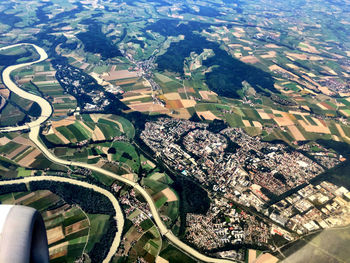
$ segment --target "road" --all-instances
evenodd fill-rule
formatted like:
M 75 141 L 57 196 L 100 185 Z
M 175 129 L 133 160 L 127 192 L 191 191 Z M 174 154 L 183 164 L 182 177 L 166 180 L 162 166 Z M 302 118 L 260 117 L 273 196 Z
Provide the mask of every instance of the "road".
M 107 263 L 111 261 L 112 258 L 116 252 L 119 246 L 123 229 L 124 223 L 124 219 L 122 211 L 118 201 L 113 194 L 106 190 L 97 186 L 84 182 L 76 180 L 70 178 L 51 176 L 38 176 L 36 177 L 27 177 L 22 179 L 18 179 L 5 181 L 0 181 L 0 186 L 12 185 L 14 184 L 29 183 L 35 181 L 43 181 L 60 182 L 67 183 L 78 186 L 91 189 L 106 196 L 109 199 L 113 206 L 115 211 L 115 217 L 117 221 L 117 231 L 112 244 L 108 253 L 106 257 L 103 261 L 103 263 Z
M 141 194 L 149 205 L 153 218 L 161 234 L 167 238 L 171 243 L 180 249 L 194 257 L 204 262 L 221 263 L 231 263 L 236 261 L 225 259 L 212 258 L 204 255 L 181 241 L 167 228 L 161 219 L 154 202 L 150 196 L 143 187 L 136 183 L 111 172 L 90 164 L 60 159 L 51 152 L 42 142 L 39 137 L 40 131 L 40 124 L 46 121 L 52 113 L 52 107 L 46 100 L 30 93 L 22 90 L 11 80 L 10 75 L 13 70 L 14 70 L 40 62 L 47 58 L 46 52 L 41 48 L 32 44 L 24 44 L 27 45 L 32 45 L 40 55 L 40 59 L 30 63 L 24 63 L 6 68 L 3 72 L 3 82 L 7 88 L 21 97 L 38 103 L 42 110 L 42 116 L 36 120 L 23 126 L 5 128 L 0 130 L 1 131 L 16 131 L 30 128 L 29 137 L 32 140 L 42 153 L 51 161 L 60 165 L 73 166 L 89 169 L 113 178 L 127 185 L 131 186 Z

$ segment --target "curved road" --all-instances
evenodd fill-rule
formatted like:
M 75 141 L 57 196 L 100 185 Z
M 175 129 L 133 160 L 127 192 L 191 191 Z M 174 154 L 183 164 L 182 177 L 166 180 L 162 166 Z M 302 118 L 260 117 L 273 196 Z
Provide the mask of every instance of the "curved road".
M 97 186 L 84 182 L 68 178 L 63 177 L 51 176 L 39 176 L 37 177 L 28 177 L 21 179 L 17 179 L 5 181 L 0 181 L 0 186 L 12 185 L 14 184 L 29 183 L 35 181 L 48 181 L 68 183 L 73 185 L 77 185 L 82 187 L 91 189 L 106 196 L 111 202 L 115 210 L 115 216 L 117 220 L 117 231 L 115 237 L 108 253 L 106 257 L 102 263 L 109 263 L 116 252 L 119 246 L 123 229 L 124 224 L 124 220 L 122 211 L 117 200 L 113 194 L 106 190 Z
M 161 219 L 156 207 L 150 195 L 146 191 L 146 190 L 137 183 L 134 182 L 108 171 L 90 164 L 65 160 L 59 158 L 49 151 L 39 138 L 40 128 L 40 124 L 48 119 L 52 112 L 51 105 L 46 100 L 42 98 L 20 89 L 9 77 L 11 71 L 26 66 L 42 61 L 47 58 L 46 52 L 41 48 L 31 44 L 25 44 L 27 45 L 31 45 L 37 50 L 40 55 L 40 59 L 34 62 L 11 66 L 5 69 L 3 73 L 3 83 L 12 91 L 23 98 L 37 102 L 42 109 L 42 116 L 33 122 L 19 127 L 13 127 L 1 129 L 0 131 L 14 131 L 22 129 L 30 129 L 29 137 L 49 160 L 53 162 L 61 165 L 76 166 L 92 170 L 103 174 L 133 187 L 143 196 L 149 205 L 153 218 L 161 233 L 164 236 L 177 247 L 194 257 L 204 262 L 223 263 L 231 263 L 236 261 L 225 259 L 212 258 L 204 255 L 181 241 L 167 228 Z

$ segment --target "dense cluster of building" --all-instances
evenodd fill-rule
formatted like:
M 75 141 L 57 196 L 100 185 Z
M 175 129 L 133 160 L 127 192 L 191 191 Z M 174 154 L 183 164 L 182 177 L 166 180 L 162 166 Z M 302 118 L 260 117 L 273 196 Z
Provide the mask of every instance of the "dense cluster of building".
M 314 186 L 310 184 L 270 207 L 270 218 L 276 222 L 300 234 L 304 234 L 316 230 L 337 226 L 343 226 L 350 223 L 350 192 L 344 187 L 340 187 L 326 181 Z
M 301 150 L 308 153 L 310 155 L 321 165 L 329 169 L 337 165 L 341 162 L 346 160 L 342 155 L 338 155 L 335 151 L 331 149 L 327 149 L 327 148 L 315 142 L 304 144 L 303 144 L 298 147 L 298 150 Z
M 198 247 L 206 250 L 210 250 L 220 248 L 230 244 L 234 245 L 241 244 L 249 244 L 267 247 L 271 234 L 269 225 L 262 221 L 257 219 L 255 216 L 243 211 L 236 207 L 225 198 L 214 199 L 206 215 L 194 214 L 187 214 L 187 220 L 186 218 L 187 227 L 186 238 Z
M 132 190 L 123 193 L 120 197 L 120 203 L 129 207 L 124 210 L 127 216 L 132 213 L 135 209 L 139 209 L 141 211 L 150 218 L 152 215 L 148 204 L 144 202 L 142 202 L 136 198 L 135 190 L 132 189 Z M 143 220 L 139 221 L 142 222 Z
M 214 133 L 208 130 L 207 124 L 199 123 L 183 120 L 177 120 L 164 118 L 157 121 L 146 123 L 145 128 L 141 135 L 146 144 L 170 166 L 185 175 L 192 176 L 205 185 L 215 191 L 237 195 L 234 190 L 242 192 L 255 184 L 277 195 L 281 194 L 297 186 L 307 182 L 314 177 L 324 171 L 321 166 L 300 152 L 284 144 L 264 142 L 258 137 L 249 136 L 242 129 L 234 128 L 228 128 L 218 133 Z M 266 201 L 266 196 L 258 192 L 258 198 Z
M 101 111 L 105 109 L 111 102 L 107 95 L 101 86 L 99 86 L 95 80 L 80 69 L 74 67 L 70 65 L 64 64 L 58 64 L 54 66 L 57 70 L 56 77 L 60 84 L 65 90 L 76 98 L 81 105 L 81 110 L 89 112 L 96 111 Z
M 327 79 L 320 81 L 320 84 L 327 87 L 329 89 L 334 92 L 334 94 L 344 93 L 348 93 L 349 91 L 349 85 L 345 84 L 347 83 L 342 82 L 337 79 L 333 78 L 327 78 Z
M 161 90 L 161 87 L 155 82 L 153 78 L 154 78 L 153 70 L 154 70 L 156 66 L 155 62 L 156 58 L 154 55 L 147 59 L 142 61 L 136 61 L 130 53 L 126 53 L 125 56 L 131 63 L 135 65 L 134 70 L 140 72 L 140 76 L 147 80 L 151 86 L 151 89 L 154 91 Z M 154 95 L 153 99 L 157 98 Z
M 260 138 L 250 136 L 241 129 L 230 128 L 223 131 L 222 133 L 228 136 L 233 141 L 239 145 L 240 147 L 235 154 L 235 158 L 243 169 L 248 172 L 253 183 L 257 184 L 277 195 L 281 194 L 297 186 L 309 181 L 311 179 L 324 171 L 321 166 L 304 155 L 300 152 L 296 151 L 288 146 L 280 143 L 274 144 L 267 142 L 262 142 Z
M 302 234 L 319 229 L 339 225 L 345 225 L 350 212 L 350 193 L 343 187 L 338 187 L 327 182 L 323 182 L 316 186 L 309 185 L 309 181 L 323 172 L 325 168 L 330 168 L 340 163 L 344 158 L 332 150 L 315 143 L 298 144 L 295 149 L 285 144 L 265 142 L 258 137 L 249 136 L 243 129 L 235 128 L 226 128 L 218 132 L 213 132 L 208 124 L 167 118 L 160 118 L 156 121 L 147 122 L 141 136 L 143 140 L 167 166 L 184 175 L 199 181 L 208 191 L 213 201 L 209 210 L 206 215 L 187 214 L 187 239 L 198 247 L 208 250 L 221 248 L 227 245 L 244 244 L 255 244 L 268 247 L 271 243 L 271 236 L 279 235 L 290 241 L 295 239 L 295 233 Z M 284 199 L 273 204 L 270 199 L 273 195 L 277 196 L 302 186 L 307 185 Z M 237 205 L 242 206 L 244 211 L 237 209 Z
M 190 152 L 194 154 L 198 157 L 203 156 L 221 157 L 222 154 L 227 146 L 227 141 L 224 136 L 210 132 L 207 130 L 195 129 L 197 130 L 190 131 L 184 138 L 183 143 L 187 152 Z
M 106 97 L 104 92 L 100 91 L 90 91 L 92 92 L 87 92 L 86 95 L 90 97 L 92 101 L 92 103 L 87 103 L 85 104 L 83 109 L 86 111 L 101 111 L 107 106 L 111 103 L 110 102 Z
M 151 214 L 148 204 L 137 199 L 135 192 L 132 188 L 132 190 L 123 192 L 120 196 L 120 202 L 124 207 L 123 211 L 125 212 L 126 216 L 132 223 L 138 233 L 143 233 L 144 231 L 141 225 L 142 222 L 150 218 Z M 127 256 L 130 248 L 134 246 L 138 242 L 135 240 L 129 241 L 127 235 L 124 235 L 120 245 L 116 254 L 116 255 L 121 256 Z M 115 183 L 112 187 L 117 194 L 122 188 L 119 184 Z M 131 217 L 129 216 L 135 211 L 139 211 L 139 213 L 135 213 L 135 216 Z

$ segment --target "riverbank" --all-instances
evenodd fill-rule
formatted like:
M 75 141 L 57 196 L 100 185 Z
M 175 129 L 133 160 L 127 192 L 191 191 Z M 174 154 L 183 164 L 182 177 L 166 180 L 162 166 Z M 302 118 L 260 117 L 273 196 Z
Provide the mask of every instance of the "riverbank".
M 37 102 L 41 108 L 42 112 L 40 117 L 34 121 L 22 126 L 14 127 L 9 127 L 1 129 L 0 132 L 5 132 L 25 130 L 30 130 L 29 134 L 29 138 L 46 157 L 49 160 L 57 164 L 68 166 L 74 166 L 89 169 L 103 174 L 130 186 L 131 186 L 140 193 L 149 205 L 153 218 L 162 236 L 168 238 L 170 242 L 180 249 L 194 257 L 204 262 L 223 263 L 231 263 L 236 261 L 226 259 L 212 258 L 204 255 L 181 241 L 167 228 L 161 219 L 152 197 L 148 194 L 146 190 L 137 183 L 96 166 L 90 164 L 71 161 L 61 159 L 56 156 L 44 145 L 39 136 L 40 132 L 40 124 L 44 123 L 52 114 L 52 107 L 45 99 L 22 90 L 14 83 L 10 77 L 11 72 L 22 67 L 29 66 L 35 63 L 39 63 L 47 58 L 46 52 L 41 48 L 32 44 L 22 44 L 25 45 L 31 45 L 36 49 L 40 56 L 40 59 L 36 61 L 7 67 L 3 72 L 3 81 L 6 87 L 11 91 L 15 93 L 19 96 L 26 99 Z M 65 180 L 70 178 L 61 178 Z M 120 209 L 120 214 L 122 217 L 122 213 Z
M 112 244 L 106 257 L 103 261 L 103 263 L 107 263 L 110 262 L 117 250 L 120 244 L 121 238 L 122 233 L 124 225 L 124 219 L 122 211 L 118 201 L 113 194 L 106 190 L 100 187 L 84 182 L 73 179 L 63 177 L 51 176 L 39 176 L 37 177 L 28 177 L 24 178 L 5 181 L 0 181 L 0 186 L 19 184 L 23 183 L 28 184 L 31 182 L 40 182 L 44 181 L 57 182 L 67 183 L 78 186 L 90 189 L 101 194 L 105 196 L 109 199 L 113 206 L 115 211 L 115 218 L 117 225 L 117 231 Z

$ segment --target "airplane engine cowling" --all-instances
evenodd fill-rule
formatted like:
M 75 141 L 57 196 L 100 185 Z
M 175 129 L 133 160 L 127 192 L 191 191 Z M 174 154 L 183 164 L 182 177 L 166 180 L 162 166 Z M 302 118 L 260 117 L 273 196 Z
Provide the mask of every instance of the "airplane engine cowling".
M 13 205 L 0 205 L 0 263 L 45 263 L 49 262 L 49 256 L 47 239 L 45 226 L 42 217 L 38 211 L 30 207 Z

